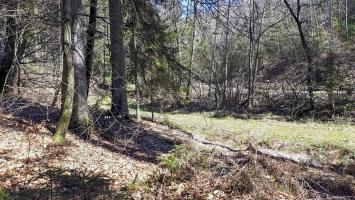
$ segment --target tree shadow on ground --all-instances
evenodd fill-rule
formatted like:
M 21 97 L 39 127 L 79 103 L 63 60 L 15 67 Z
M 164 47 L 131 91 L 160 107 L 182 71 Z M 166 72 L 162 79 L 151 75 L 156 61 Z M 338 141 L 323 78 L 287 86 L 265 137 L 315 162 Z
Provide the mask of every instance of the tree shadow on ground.
M 347 177 L 320 176 L 310 175 L 304 179 L 306 189 L 314 190 L 323 195 L 325 198 L 331 196 L 343 197 L 344 196 L 352 198 L 355 193 L 355 191 L 353 191 L 351 178 Z
M 171 150 L 177 145 L 182 142 L 161 133 L 155 131 L 149 130 L 140 124 L 136 122 L 132 121 L 122 121 L 118 119 L 113 116 L 103 115 L 94 115 L 96 131 L 100 132 L 99 137 L 92 137 L 89 141 L 93 144 L 106 148 L 113 152 L 121 153 L 129 156 L 137 160 L 141 160 L 154 163 L 157 163 L 157 157 L 162 154 L 167 153 Z
M 112 190 L 111 187 L 113 180 L 105 175 L 91 173 L 83 171 L 73 170 L 66 170 L 58 168 L 47 168 L 45 172 L 37 173 L 23 186 L 15 188 L 4 188 L 9 194 L 10 199 L 125 199 L 125 194 Z
M 37 124 L 42 122 L 45 121 L 49 123 L 55 123 L 57 120 L 59 112 L 57 108 L 50 106 L 45 106 L 41 104 L 19 97 L 3 97 L 1 102 L 0 103 L 0 107 L 6 114 L 10 114 L 15 117 L 19 119 L 22 119 L 34 124 Z
M 108 115 L 107 112 L 100 110 L 95 110 L 93 113 L 93 122 L 92 127 L 95 127 L 95 135 L 89 138 L 86 135 L 87 130 L 71 128 L 71 132 L 80 138 L 95 145 L 108 149 L 112 152 L 124 154 L 136 160 L 157 163 L 157 156 L 168 152 L 174 148 L 180 142 L 161 133 L 147 129 L 139 123 L 131 121 L 123 121 L 113 116 Z M 45 123 L 48 129 L 53 133 L 54 131 L 54 126 L 57 120 L 59 113 L 58 109 L 54 107 L 42 105 L 23 98 L 3 98 L 5 99 L 0 104 L 0 108 L 4 113 L 12 115 L 15 119 L 19 120 L 26 121 L 27 125 L 33 125 Z M 17 123 L 12 126 L 17 127 Z M 7 127 L 11 126 L 6 124 Z

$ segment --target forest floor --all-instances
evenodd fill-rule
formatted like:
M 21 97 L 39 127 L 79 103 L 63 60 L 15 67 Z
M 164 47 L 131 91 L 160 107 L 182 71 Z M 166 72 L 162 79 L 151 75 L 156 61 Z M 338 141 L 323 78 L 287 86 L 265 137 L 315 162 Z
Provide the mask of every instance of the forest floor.
M 0 198 L 17 199 L 354 199 L 355 193 L 354 125 L 344 123 L 338 124 L 330 123 L 324 124 L 316 122 L 289 122 L 271 116 L 257 119 L 241 119 L 237 117 L 219 116 L 215 113 L 191 113 L 175 112 L 156 114 L 155 122 L 143 120 L 120 121 L 109 115 L 103 110 L 93 110 L 94 123 L 96 134 L 87 139 L 80 130 L 71 129 L 67 135 L 68 142 L 63 145 L 56 145 L 51 140 L 55 127 L 58 111 L 56 107 L 49 106 L 52 99 L 47 97 L 55 91 L 45 91 L 39 87 L 23 91 L 22 98 L 14 97 L 2 98 L 0 109 Z M 318 162 L 297 162 L 292 158 L 305 156 Z M 142 112 L 143 116 L 149 118 L 149 112 Z M 299 154 L 282 154 L 277 151 Z
M 306 163 L 296 163 L 282 157 L 278 158 L 258 152 L 254 147 L 241 150 L 230 148 L 221 140 L 216 144 L 215 141 L 193 136 L 187 132 L 167 126 L 147 121 L 136 121 L 122 122 L 101 113 L 95 116 L 96 129 L 100 134 L 93 135 L 90 139 L 82 137 L 81 132 L 74 130 L 69 131 L 67 135 L 68 141 L 65 145 L 55 145 L 51 140 L 57 116 L 57 109 L 33 102 L 26 99 L 9 98 L 2 102 L 0 128 L 0 195 L 7 196 L 11 199 L 232 199 L 304 199 L 308 198 L 321 199 L 333 198 L 342 199 L 352 199 L 355 194 L 355 180 L 354 163 L 335 165 L 327 163 L 322 163 L 317 166 L 312 166 Z M 195 117 L 189 120 L 197 122 L 199 118 Z

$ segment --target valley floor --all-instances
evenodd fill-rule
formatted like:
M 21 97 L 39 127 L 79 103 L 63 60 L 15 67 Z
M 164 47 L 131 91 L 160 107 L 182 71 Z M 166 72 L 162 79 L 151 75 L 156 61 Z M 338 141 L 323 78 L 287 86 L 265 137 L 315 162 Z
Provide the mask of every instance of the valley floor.
M 262 147 L 286 152 L 307 154 L 317 161 L 337 164 L 348 164 L 355 161 L 355 125 L 351 122 L 337 122 L 297 121 L 286 120 L 287 118 L 270 114 L 251 115 L 243 114 L 224 115 L 217 112 L 195 112 L 191 113 L 183 111 L 173 111 L 175 112 L 154 113 L 155 121 L 187 132 L 207 139 L 211 141 L 217 141 L 226 145 L 239 149 L 244 149 L 250 144 Z M 144 111 L 140 114 L 147 119 L 151 119 L 151 112 Z
M 96 113 L 94 119 L 97 134 L 85 139 L 80 131 L 72 130 L 67 133 L 68 142 L 64 145 L 53 144 L 51 137 L 53 133 L 57 116 L 57 109 L 24 99 L 11 99 L 7 102 L 2 103 L 0 121 L 0 199 L 6 196 L 10 199 L 232 199 L 304 199 L 308 198 L 319 199 L 335 198 L 342 199 L 351 199 L 355 196 L 354 147 L 354 126 L 349 124 L 329 124 L 285 122 L 274 119 L 238 119 L 231 117 L 218 117 L 205 113 L 170 113 L 155 115 L 159 124 L 144 120 L 124 122 L 118 121 L 102 112 Z M 324 148 L 324 156 L 333 155 L 332 160 L 318 159 L 320 166 L 312 166 L 308 163 L 294 162 L 282 156 L 273 156 L 258 150 L 259 147 L 304 154 L 319 159 L 323 152 L 319 149 Z M 315 146 L 316 150 L 307 153 L 303 148 Z M 149 112 L 142 113 L 148 117 Z M 284 145 L 285 149 L 276 145 Z M 332 149 L 328 152 L 328 145 Z M 338 154 L 343 157 L 334 157 Z M 301 145 L 305 146 L 292 149 Z M 325 138 L 321 137 L 325 133 Z

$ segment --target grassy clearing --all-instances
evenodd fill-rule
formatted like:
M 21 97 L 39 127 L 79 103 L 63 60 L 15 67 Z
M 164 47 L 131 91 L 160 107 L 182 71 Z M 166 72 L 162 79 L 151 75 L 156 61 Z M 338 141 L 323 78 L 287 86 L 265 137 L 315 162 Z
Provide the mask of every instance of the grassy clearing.
M 355 156 L 355 126 L 350 124 L 309 122 L 292 122 L 275 120 L 268 116 L 261 119 L 238 119 L 231 117 L 215 118 L 213 113 L 182 113 L 176 112 L 172 113 L 155 114 L 157 121 L 161 122 L 188 132 L 202 136 L 210 140 L 217 141 L 239 148 L 243 148 L 249 143 L 275 149 L 292 152 L 302 152 L 310 154 L 316 159 L 324 161 L 332 161 L 351 162 L 351 158 Z M 150 117 L 150 112 L 142 112 L 142 116 Z
M 355 125 L 348 123 L 337 123 L 331 122 L 325 123 L 308 121 L 304 122 L 280 120 L 280 117 L 269 115 L 265 115 L 257 119 L 240 119 L 240 116 L 215 117 L 215 113 L 209 112 L 194 113 L 174 112 L 167 112 L 165 113 L 154 113 L 155 119 L 157 121 L 193 134 L 202 136 L 209 140 L 216 141 L 238 148 L 243 148 L 250 143 L 268 148 L 291 152 L 303 152 L 311 155 L 316 159 L 324 161 L 333 162 L 338 161 L 346 163 L 352 162 L 355 155 Z M 151 118 L 151 112 L 144 110 L 140 112 L 143 117 Z M 131 113 L 135 113 L 134 106 L 130 101 Z M 105 98 L 104 103 L 106 104 L 110 101 Z

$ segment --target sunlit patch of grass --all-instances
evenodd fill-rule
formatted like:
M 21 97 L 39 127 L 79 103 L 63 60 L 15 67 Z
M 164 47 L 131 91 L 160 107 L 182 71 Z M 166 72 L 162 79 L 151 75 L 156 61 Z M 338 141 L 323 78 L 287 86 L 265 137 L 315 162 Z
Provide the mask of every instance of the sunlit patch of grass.
M 133 93 L 136 89 L 135 84 L 128 84 L 127 87 L 127 92 L 129 93 Z
M 138 175 L 137 173 L 133 181 L 129 183 L 124 187 L 123 186 L 123 191 L 132 192 L 130 193 L 141 190 L 148 191 L 149 191 L 149 188 L 146 182 L 141 180 L 139 180 L 137 179 Z
M 213 152 L 207 149 L 201 148 L 201 147 L 189 144 L 185 144 L 181 145 L 178 145 L 172 150 L 168 153 L 160 155 L 158 158 L 161 166 L 176 174 L 180 178 L 191 166 L 199 171 L 207 170 L 211 170 L 213 168 L 217 166 L 217 164 L 213 158 Z
M 267 118 L 259 119 L 238 119 L 231 117 L 217 118 L 213 118 L 213 114 L 205 112 L 201 113 L 183 113 L 175 112 L 171 113 L 155 114 L 155 119 L 160 122 L 183 130 L 195 134 L 203 136 L 211 140 L 222 142 L 229 145 L 241 148 L 250 142 L 256 144 L 260 144 L 269 148 L 292 152 L 317 153 L 320 159 L 329 159 L 328 155 L 334 153 L 331 159 L 337 159 L 348 158 L 355 154 L 355 126 L 351 124 L 331 123 L 307 122 L 295 122 L 281 121 Z M 337 157 L 337 152 L 343 149 L 348 152 L 347 156 Z M 149 118 L 150 113 L 143 113 Z
M 355 125 L 348 123 L 335 123 L 331 122 L 325 123 L 308 121 L 292 121 L 282 120 L 282 117 L 270 115 L 266 115 L 257 119 L 249 119 L 245 117 L 229 116 L 216 118 L 213 112 L 188 113 L 173 111 L 175 112 L 154 113 L 154 120 L 158 122 L 193 134 L 202 136 L 209 140 L 216 141 L 238 148 L 244 148 L 247 144 L 251 143 L 265 147 L 290 152 L 301 152 L 309 154 L 320 160 L 350 162 L 355 155 Z M 111 100 L 110 95 L 103 97 L 100 103 L 101 108 L 109 108 Z M 151 112 L 144 108 L 141 112 L 142 117 L 151 118 Z M 135 113 L 135 108 L 134 101 L 129 101 L 130 113 Z M 345 154 L 338 152 L 346 152 Z
M 101 103 L 102 107 L 110 107 L 111 103 L 111 96 L 109 95 L 105 95 L 102 99 L 100 105 Z

